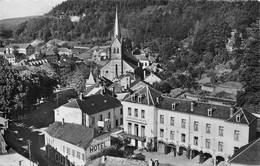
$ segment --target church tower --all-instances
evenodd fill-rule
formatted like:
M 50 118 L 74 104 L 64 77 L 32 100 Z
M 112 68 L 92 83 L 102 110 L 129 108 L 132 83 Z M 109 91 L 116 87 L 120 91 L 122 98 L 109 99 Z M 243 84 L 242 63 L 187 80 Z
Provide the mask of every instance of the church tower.
M 116 9 L 115 21 L 114 32 L 112 42 L 110 50 L 111 52 L 111 60 L 121 60 L 122 58 L 122 45 L 120 37 L 121 37 L 120 34 L 119 25 L 118 21 L 117 8 Z

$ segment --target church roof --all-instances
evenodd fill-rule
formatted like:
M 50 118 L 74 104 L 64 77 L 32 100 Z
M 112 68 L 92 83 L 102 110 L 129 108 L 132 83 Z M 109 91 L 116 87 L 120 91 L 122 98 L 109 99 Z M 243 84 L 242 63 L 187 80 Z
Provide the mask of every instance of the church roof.
M 92 72 L 90 71 L 89 77 L 86 81 L 86 85 L 91 85 L 95 84 L 95 82 Z

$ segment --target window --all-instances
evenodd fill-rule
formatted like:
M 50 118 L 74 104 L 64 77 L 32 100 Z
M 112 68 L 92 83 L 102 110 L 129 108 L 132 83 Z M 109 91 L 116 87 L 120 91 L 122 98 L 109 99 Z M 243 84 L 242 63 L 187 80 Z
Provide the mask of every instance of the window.
M 67 154 L 70 155 L 70 148 L 67 147 Z
M 105 72 L 108 73 L 108 71 Z
M 236 116 L 236 122 L 240 122 L 241 118 L 241 116 L 242 115 L 238 114 Z
M 123 123 L 123 118 L 120 118 L 120 125 L 124 124 Z
M 210 139 L 206 139 L 206 143 L 205 147 L 209 149 L 210 149 Z
M 162 137 L 163 139 L 164 135 L 164 129 L 160 129 L 160 137 Z
M 237 152 L 239 148 L 238 147 L 234 147 L 234 153 L 236 153 Z
M 194 121 L 194 131 L 198 131 L 198 124 L 200 124 L 196 121 Z
M 194 139 L 194 145 L 196 145 L 197 147 L 198 143 L 198 137 L 195 136 Z
M 181 127 L 184 128 L 185 128 L 186 122 L 185 118 L 184 120 L 183 118 L 181 122 Z
M 120 111 L 120 115 L 123 115 L 123 108 L 121 108 Z
M 223 127 L 224 126 L 219 126 L 219 136 L 223 136 L 223 129 L 224 131 Z
M 100 115 L 100 121 L 102 121 L 102 115 Z
M 80 152 L 77 151 L 77 158 L 80 159 Z
M 223 142 L 219 142 L 218 147 L 218 151 L 223 152 Z
M 208 116 L 212 116 L 212 109 L 210 109 L 212 108 L 208 109 Z
M 72 156 L 75 157 L 75 150 L 72 150 Z
M 141 110 L 141 118 L 145 118 L 145 110 Z
M 117 48 L 117 53 L 119 53 L 119 48 Z
M 181 142 L 185 142 L 185 134 L 181 134 Z
M 173 140 L 174 140 L 174 131 L 170 131 L 170 139 Z
M 138 109 L 135 109 L 135 113 L 134 111 L 135 114 L 135 117 L 138 117 Z
M 137 137 L 138 135 L 138 124 L 135 124 L 134 127 L 134 133 Z
M 82 159 L 84 162 L 85 158 L 84 154 L 82 154 L 82 155 Z
M 128 134 L 132 134 L 132 124 L 130 123 L 128 123 Z
M 145 137 L 145 126 L 141 126 L 141 137 Z
M 65 146 L 63 146 L 63 153 L 65 153 Z
M 175 119 L 176 118 L 172 117 L 170 119 L 170 125 L 173 126 L 174 126 L 174 123 Z
M 206 133 L 209 134 L 210 134 L 210 126 L 211 128 L 210 124 L 206 124 Z
M 59 160 L 59 156 L 58 153 L 55 153 L 55 159 L 58 163 Z
M 108 113 L 108 119 L 112 118 L 111 117 L 111 115 L 109 111 Z
M 141 96 L 138 96 L 138 103 L 141 103 L 141 98 L 142 100 Z
M 92 124 L 95 124 L 95 117 L 92 117 Z
M 115 126 L 118 126 L 118 119 L 116 119 Z
M 114 46 L 114 50 L 113 53 L 116 53 L 116 48 Z
M 164 124 L 164 115 L 160 115 L 160 123 L 163 124 Z
M 128 107 L 128 115 L 131 116 L 131 109 L 132 108 Z
M 236 130 L 234 132 L 234 139 L 235 141 L 239 141 L 239 132 L 240 131 Z

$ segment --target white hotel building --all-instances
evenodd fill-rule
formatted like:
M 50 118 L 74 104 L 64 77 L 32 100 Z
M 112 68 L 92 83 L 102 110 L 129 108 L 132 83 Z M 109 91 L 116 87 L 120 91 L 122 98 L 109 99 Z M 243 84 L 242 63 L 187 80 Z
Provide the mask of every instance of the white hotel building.
M 162 96 L 159 92 L 149 86 L 145 86 L 128 97 L 122 102 L 124 114 L 124 130 L 127 134 L 126 135 L 131 141 L 132 144 L 137 147 L 143 147 L 147 145 L 147 142 L 152 142 L 154 147 L 159 151 L 166 154 L 166 153 L 173 152 L 180 155 L 184 153 L 189 155 L 188 158 L 193 158 L 198 155 L 199 155 L 202 162 L 210 158 L 215 165 L 221 162 L 227 162 L 229 157 L 242 146 L 247 144 L 256 138 L 257 130 L 257 118 L 247 111 L 241 108 L 228 106 L 205 103 Z

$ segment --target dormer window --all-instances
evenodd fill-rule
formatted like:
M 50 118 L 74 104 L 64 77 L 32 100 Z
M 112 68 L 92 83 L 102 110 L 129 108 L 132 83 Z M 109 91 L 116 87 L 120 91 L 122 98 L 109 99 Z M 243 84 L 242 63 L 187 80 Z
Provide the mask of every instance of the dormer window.
M 172 103 L 172 110 L 175 110 L 176 104 L 177 103 Z
M 135 96 L 133 94 L 131 97 L 131 101 L 134 102 L 135 100 Z
M 138 98 L 138 103 L 141 103 L 142 96 L 139 95 Z
M 209 109 L 208 110 L 208 116 L 212 116 L 212 108 L 211 108 Z
M 241 120 L 241 116 L 242 115 L 238 114 L 236 116 L 236 122 L 240 122 Z

